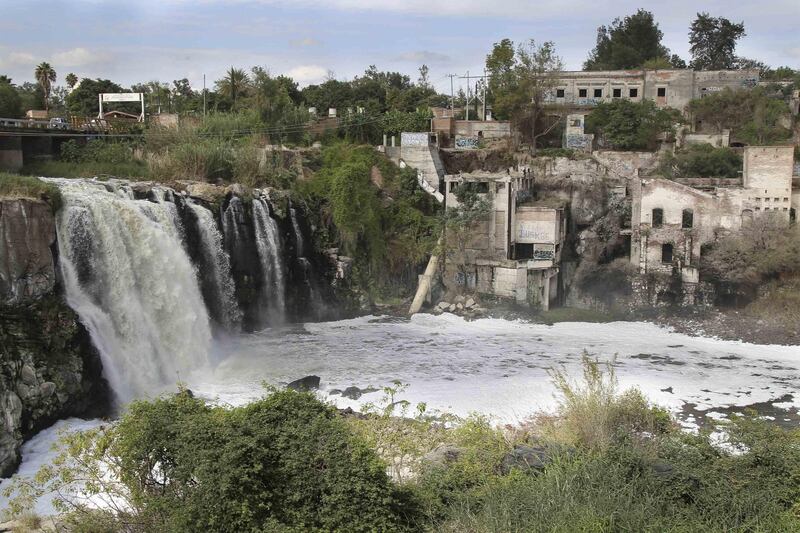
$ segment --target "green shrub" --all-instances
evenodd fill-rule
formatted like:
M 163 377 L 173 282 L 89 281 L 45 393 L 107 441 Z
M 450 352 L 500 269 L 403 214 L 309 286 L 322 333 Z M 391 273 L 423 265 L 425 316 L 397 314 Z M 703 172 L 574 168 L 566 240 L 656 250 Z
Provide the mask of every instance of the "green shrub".
M 323 149 L 322 166 L 311 181 L 297 183 L 297 190 L 309 206 L 309 211 L 320 214 L 319 226 L 329 231 L 331 246 L 340 246 L 348 256 L 354 257 L 354 278 L 361 288 L 371 293 L 385 291 L 403 290 L 412 283 L 416 285 L 417 267 L 434 248 L 437 237 L 437 221 L 434 215 L 438 208 L 434 199 L 422 190 L 416 180 L 416 172 L 410 169 L 401 170 L 371 147 L 338 142 Z
M 94 524 L 116 523 L 116 529 L 141 532 L 228 531 L 348 531 L 359 532 L 407 530 L 407 513 L 411 508 L 403 493 L 386 476 L 384 463 L 360 440 L 353 436 L 335 410 L 319 402 L 312 394 L 282 391 L 240 408 L 212 407 L 184 392 L 169 398 L 133 403 L 117 425 L 72 437 L 58 468 L 45 468 L 36 479 L 51 489 L 77 479 L 89 480 L 88 492 L 118 498 L 118 507 L 89 515 Z M 61 501 L 69 511 L 88 511 L 81 499 L 70 502 L 68 497 Z M 119 483 L 97 482 L 106 467 Z
M 631 150 L 652 149 L 656 146 L 659 135 L 666 133 L 672 133 L 675 124 L 681 121 L 680 113 L 676 110 L 671 108 L 658 108 L 652 100 L 644 100 L 640 102 L 633 102 L 623 99 L 617 99 L 610 102 L 603 102 L 596 106 L 586 118 L 586 132 L 601 135 L 607 144 L 616 149 L 625 150 Z
M 571 159 L 575 158 L 576 153 L 574 149 L 566 148 L 539 148 L 536 153 L 536 157 L 563 157 Z
M 737 178 L 741 176 L 742 166 L 742 157 L 735 151 L 727 147 L 716 148 L 708 144 L 695 144 L 673 154 L 667 153 L 663 156 L 659 166 L 659 172 L 670 179 L 681 178 Z

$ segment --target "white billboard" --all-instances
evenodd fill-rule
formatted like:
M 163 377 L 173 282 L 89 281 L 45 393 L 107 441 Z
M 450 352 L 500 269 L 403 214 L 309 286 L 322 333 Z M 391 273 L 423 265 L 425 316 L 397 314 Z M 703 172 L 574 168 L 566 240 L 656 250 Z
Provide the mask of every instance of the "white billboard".
M 101 98 L 103 102 L 140 102 L 142 99 L 142 93 L 102 93 Z

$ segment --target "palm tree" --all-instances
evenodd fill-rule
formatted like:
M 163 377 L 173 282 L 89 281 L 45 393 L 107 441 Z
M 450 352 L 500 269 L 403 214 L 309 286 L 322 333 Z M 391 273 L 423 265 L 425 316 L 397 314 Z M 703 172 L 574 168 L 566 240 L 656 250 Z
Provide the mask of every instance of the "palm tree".
M 237 96 L 243 93 L 249 82 L 248 76 L 244 70 L 231 67 L 226 73 L 226 77 L 216 82 L 218 91 L 224 96 L 230 98 L 232 103 L 232 107 L 235 106 Z
M 56 71 L 46 62 L 42 62 L 35 68 L 35 78 L 41 87 L 44 93 L 45 111 L 49 110 L 48 103 L 52 86 L 52 85 L 57 79 Z
M 78 81 L 78 77 L 73 73 L 68 73 L 65 78 L 65 80 L 69 88 L 72 89 L 75 87 Z

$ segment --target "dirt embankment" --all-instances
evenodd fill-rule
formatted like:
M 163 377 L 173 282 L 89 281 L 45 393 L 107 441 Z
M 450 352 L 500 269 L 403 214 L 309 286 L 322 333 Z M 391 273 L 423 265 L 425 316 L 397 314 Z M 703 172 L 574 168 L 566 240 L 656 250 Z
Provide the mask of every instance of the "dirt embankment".
M 658 324 L 670 326 L 678 332 L 694 336 L 705 336 L 757 344 L 800 345 L 800 324 L 791 327 L 757 318 L 740 311 L 731 310 L 729 311 L 711 311 L 703 313 L 674 315 L 665 313 L 649 319 Z

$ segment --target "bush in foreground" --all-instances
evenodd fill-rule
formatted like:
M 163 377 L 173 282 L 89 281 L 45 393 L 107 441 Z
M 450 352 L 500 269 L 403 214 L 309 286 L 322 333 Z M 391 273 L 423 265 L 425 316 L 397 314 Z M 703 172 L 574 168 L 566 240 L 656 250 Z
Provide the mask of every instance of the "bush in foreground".
M 396 398 L 403 388 L 387 387 L 384 406 L 374 406 L 366 416 L 342 417 L 308 393 L 278 392 L 249 406 L 231 409 L 211 407 L 184 392 L 171 398 L 135 403 L 116 426 L 70 437 L 67 448 L 55 466 L 45 468 L 31 484 L 22 484 L 22 494 L 15 506 L 42 490 L 68 487 L 74 480 L 88 480 L 88 492 L 103 497 L 110 509 L 95 511 L 73 498 L 64 501 L 70 531 L 259 531 L 600 532 L 783 532 L 800 530 L 800 434 L 750 416 L 736 418 L 723 426 L 724 443 L 711 439 L 709 433 L 692 434 L 681 431 L 664 411 L 649 404 L 638 390 L 619 391 L 612 369 L 585 355 L 583 380 L 571 381 L 562 370 L 552 373 L 561 401 L 557 411 L 516 428 L 497 429 L 485 418 L 433 420 L 421 404 L 413 415 L 410 405 Z M 396 482 L 386 477 L 388 465 Z
M 343 420 L 309 393 L 277 392 L 248 406 L 230 409 L 210 406 L 184 392 L 169 398 L 134 403 L 118 424 L 69 438 L 68 447 L 54 468 L 42 470 L 35 485 L 23 487 L 22 500 L 43 490 L 66 489 L 76 481 L 87 480 L 86 492 L 113 505 L 105 511 L 94 510 L 80 497 L 66 497 L 60 503 L 75 528 L 89 530 L 160 532 L 207 531 L 405 531 L 401 491 L 391 483 L 375 453 L 349 432 Z M 107 467 L 111 477 L 103 472 Z

